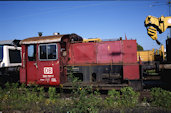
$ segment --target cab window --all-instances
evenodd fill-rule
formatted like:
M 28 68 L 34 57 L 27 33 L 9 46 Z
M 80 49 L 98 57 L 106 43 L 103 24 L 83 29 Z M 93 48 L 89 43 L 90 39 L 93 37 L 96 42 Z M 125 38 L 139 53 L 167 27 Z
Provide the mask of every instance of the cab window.
M 21 63 L 21 57 L 20 50 L 17 50 L 9 49 L 9 57 L 10 63 Z
M 39 46 L 39 59 L 42 60 L 54 60 L 58 59 L 57 52 L 57 45 L 55 44 L 42 44 L 40 45 Z
M 3 46 L 0 45 L 0 61 L 4 60 L 3 59 Z
M 28 45 L 28 60 L 31 61 L 35 61 L 36 59 L 36 45 Z

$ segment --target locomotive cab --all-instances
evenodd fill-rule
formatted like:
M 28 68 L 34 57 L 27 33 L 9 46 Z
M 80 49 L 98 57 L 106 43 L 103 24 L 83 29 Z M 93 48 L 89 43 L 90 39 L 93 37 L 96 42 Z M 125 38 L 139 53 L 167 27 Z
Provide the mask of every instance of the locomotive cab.
M 33 83 L 43 85 L 58 85 L 66 81 L 66 75 L 64 69 L 65 64 L 66 66 L 67 60 L 67 47 L 69 46 L 67 42 L 70 41 L 81 41 L 82 39 L 81 37 L 75 34 L 71 34 L 61 35 L 57 34 L 59 35 L 47 36 L 43 36 L 28 38 L 21 41 L 20 43 L 22 47 L 22 66 L 20 69 L 20 82 L 22 83 L 31 84 Z

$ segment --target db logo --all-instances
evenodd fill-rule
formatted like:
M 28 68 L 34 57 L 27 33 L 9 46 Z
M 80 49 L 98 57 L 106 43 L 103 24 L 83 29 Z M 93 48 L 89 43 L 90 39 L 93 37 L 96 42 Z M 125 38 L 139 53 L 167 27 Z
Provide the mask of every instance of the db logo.
M 51 67 L 44 67 L 44 74 L 53 74 L 53 68 Z

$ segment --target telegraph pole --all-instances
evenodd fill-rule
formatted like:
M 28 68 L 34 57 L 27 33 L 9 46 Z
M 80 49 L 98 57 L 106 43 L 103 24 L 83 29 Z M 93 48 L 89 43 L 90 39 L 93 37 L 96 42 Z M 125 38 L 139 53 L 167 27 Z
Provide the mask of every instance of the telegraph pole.
M 169 11 L 169 16 L 171 16 L 171 10 L 170 12 L 171 4 L 171 0 L 168 1 Z M 170 39 L 171 37 L 171 27 L 170 29 Z
M 171 16 L 171 0 L 167 0 L 168 2 L 163 4 L 151 5 L 152 6 L 157 6 L 164 5 L 168 5 L 169 7 L 169 12 L 168 16 Z M 169 38 L 171 38 L 171 27 L 170 29 L 170 36 L 168 35 Z M 162 3 L 160 2 L 155 2 L 158 3 Z

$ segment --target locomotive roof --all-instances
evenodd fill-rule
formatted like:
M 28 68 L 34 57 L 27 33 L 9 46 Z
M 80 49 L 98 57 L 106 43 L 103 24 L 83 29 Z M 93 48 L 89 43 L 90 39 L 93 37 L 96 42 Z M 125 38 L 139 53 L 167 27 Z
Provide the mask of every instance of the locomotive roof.
M 47 36 L 43 36 L 35 37 L 27 38 L 21 41 L 20 44 L 32 44 L 45 43 L 60 42 L 61 42 L 62 38 L 65 37 L 69 37 L 69 38 L 73 37 L 77 37 L 81 38 L 81 37 L 75 34 L 64 34 L 62 35 L 57 35 Z
M 15 39 L 13 40 L 4 40 L 0 41 L 0 45 L 6 45 L 19 46 L 19 44 L 20 40 Z

